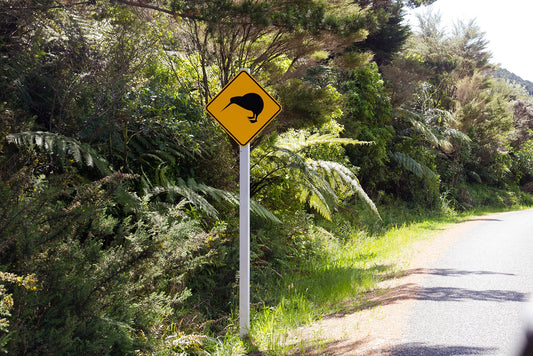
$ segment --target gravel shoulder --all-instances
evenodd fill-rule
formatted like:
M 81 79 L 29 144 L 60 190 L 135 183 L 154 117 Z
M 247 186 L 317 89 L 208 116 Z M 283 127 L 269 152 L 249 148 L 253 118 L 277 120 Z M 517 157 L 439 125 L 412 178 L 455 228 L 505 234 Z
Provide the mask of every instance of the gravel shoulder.
M 488 219 L 492 219 L 499 214 L 492 214 L 486 216 L 470 219 L 454 225 L 425 239 L 413 243 L 407 252 L 402 255 L 399 261 L 393 261 L 399 266 L 399 270 L 393 278 L 381 282 L 371 291 L 367 293 L 361 298 L 346 302 L 341 312 L 323 317 L 320 321 L 298 329 L 289 336 L 288 343 L 296 346 L 293 355 L 388 355 L 387 348 L 401 340 L 405 328 L 408 312 L 415 302 L 418 288 L 422 280 L 430 274 L 428 267 L 437 261 L 444 252 L 465 232 L 480 222 Z

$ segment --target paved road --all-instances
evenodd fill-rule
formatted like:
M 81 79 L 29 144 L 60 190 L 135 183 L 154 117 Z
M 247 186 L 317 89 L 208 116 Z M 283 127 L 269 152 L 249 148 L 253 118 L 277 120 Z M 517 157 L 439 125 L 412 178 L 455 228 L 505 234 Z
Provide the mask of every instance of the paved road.
M 401 356 L 421 355 L 426 356 L 491 355 L 514 356 L 521 341 L 522 334 L 524 309 L 533 291 L 533 210 L 496 214 L 478 222 L 461 236 L 443 255 L 439 262 L 428 270 L 429 276 L 424 279 L 418 291 L 418 298 L 407 319 L 407 326 L 401 342 L 392 348 L 392 355 Z

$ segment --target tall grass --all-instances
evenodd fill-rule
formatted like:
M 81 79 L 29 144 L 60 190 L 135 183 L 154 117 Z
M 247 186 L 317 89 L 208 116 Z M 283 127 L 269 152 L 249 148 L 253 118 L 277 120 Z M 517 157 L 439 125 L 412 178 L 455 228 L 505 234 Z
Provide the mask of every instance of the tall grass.
M 341 239 L 331 234 L 328 239 L 323 239 L 323 248 L 321 253 L 302 261 L 285 272 L 282 278 L 277 280 L 271 290 L 278 294 L 279 303 L 274 306 L 264 306 L 253 311 L 250 335 L 255 345 L 267 355 L 281 355 L 289 353 L 296 345 L 290 345 L 288 338 L 292 329 L 320 319 L 323 315 L 335 312 L 342 308 L 345 301 L 352 300 L 356 304 L 363 301 L 363 293 L 372 289 L 381 281 L 394 277 L 401 268 L 400 260 L 402 255 L 413 242 L 430 236 L 452 222 L 457 221 L 459 217 L 452 218 L 448 217 L 433 218 L 422 222 L 406 223 L 384 229 L 380 235 L 366 235 L 354 229 L 348 238 Z
M 469 213 L 441 212 L 430 212 L 419 209 L 415 211 L 398 205 L 382 208 L 381 213 L 383 220 L 379 222 L 359 211 L 356 219 L 353 214 L 342 214 L 336 217 L 332 223 L 323 222 L 323 227 L 315 227 L 307 229 L 308 233 L 300 236 L 302 246 L 311 246 L 315 253 L 311 255 L 307 253 L 287 264 L 276 279 L 265 281 L 269 284 L 259 290 L 269 295 L 255 296 L 256 300 L 267 300 L 271 303 L 258 303 L 252 310 L 250 337 L 247 352 L 258 350 L 264 355 L 282 355 L 305 349 L 305 345 L 300 345 L 288 339 L 294 329 L 320 319 L 322 316 L 342 310 L 348 300 L 353 306 L 364 305 L 364 293 L 375 288 L 377 283 L 386 279 L 393 278 L 403 269 L 408 261 L 409 247 L 416 241 L 431 238 L 452 224 L 457 223 L 472 216 L 495 211 L 495 209 L 478 209 Z M 224 353 L 228 355 L 237 355 L 240 353 Z M 499 206 L 498 211 L 506 210 Z M 517 209 L 518 204 L 511 207 Z

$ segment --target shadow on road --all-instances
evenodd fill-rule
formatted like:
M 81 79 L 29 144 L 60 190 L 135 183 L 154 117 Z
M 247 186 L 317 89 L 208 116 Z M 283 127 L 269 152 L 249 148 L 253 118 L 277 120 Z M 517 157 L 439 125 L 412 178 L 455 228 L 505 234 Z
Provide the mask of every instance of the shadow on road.
M 478 301 L 497 302 L 501 303 L 506 302 L 524 302 L 528 300 L 529 294 L 511 290 L 477 290 L 461 288 L 441 287 L 422 287 L 413 283 L 407 283 L 391 288 L 379 288 L 367 293 L 364 298 L 357 300 L 353 300 L 338 312 L 324 317 L 326 319 L 343 317 L 344 315 L 373 308 L 377 306 L 383 306 L 407 300 L 425 300 L 441 302 L 458 302 L 470 300 Z
M 407 343 L 409 344 L 399 345 L 394 347 L 386 354 L 390 356 L 446 356 L 473 355 L 484 355 L 495 351 L 498 349 L 492 348 L 475 347 L 465 346 L 452 346 L 430 345 L 422 343 Z
M 479 217 L 481 218 L 472 218 L 461 220 L 460 223 L 466 222 L 479 221 L 499 222 L 503 221 L 504 220 L 493 218 L 483 218 Z
M 493 302 L 523 302 L 528 300 L 529 294 L 510 290 L 476 290 L 460 288 L 440 287 L 422 287 L 412 284 L 405 284 L 397 287 L 379 291 L 380 295 L 364 304 L 370 307 L 381 305 L 386 305 L 409 299 L 424 300 L 447 302 L 459 302 L 469 300 Z M 362 308 L 355 308 L 356 310 Z
M 438 287 L 433 287 L 429 288 L 419 288 L 416 293 L 417 293 L 416 299 L 421 300 L 452 302 L 459 302 L 469 300 L 495 302 L 525 302 L 528 298 L 528 294 L 515 291 L 505 290 L 473 290 L 460 288 Z
M 402 272 L 400 276 L 406 276 L 415 274 L 426 275 L 452 276 L 480 275 L 496 275 L 515 276 L 515 274 L 498 272 L 486 271 L 470 271 L 454 269 L 444 268 L 446 269 L 432 269 L 418 268 L 416 269 L 409 269 Z

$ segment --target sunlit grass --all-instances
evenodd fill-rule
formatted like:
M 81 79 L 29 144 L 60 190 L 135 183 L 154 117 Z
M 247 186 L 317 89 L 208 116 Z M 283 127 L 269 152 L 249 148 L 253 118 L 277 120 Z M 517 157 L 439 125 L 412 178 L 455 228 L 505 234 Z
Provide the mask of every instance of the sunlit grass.
M 282 295 L 280 303 L 273 307 L 267 307 L 254 311 L 251 329 L 251 336 L 254 343 L 260 350 L 270 355 L 282 355 L 291 351 L 294 346 L 290 346 L 288 342 L 289 331 L 299 326 L 312 323 L 323 315 L 338 311 L 344 301 L 356 299 L 375 287 L 377 283 L 385 279 L 394 277 L 401 267 L 397 264 L 402 254 L 414 242 L 428 237 L 446 227 L 450 222 L 448 218 L 443 221 L 435 220 L 416 223 L 391 228 L 381 236 L 371 237 L 362 237 L 355 233 L 347 242 L 332 238 L 324 249 L 324 253 L 301 264 L 299 270 L 285 275 L 276 290 Z
M 364 293 L 376 287 L 379 282 L 396 276 L 408 264 L 410 247 L 414 242 L 431 238 L 452 225 L 476 215 L 482 215 L 493 210 L 478 211 L 474 213 L 464 214 L 439 215 L 424 219 L 419 217 L 405 216 L 404 222 L 379 228 L 377 233 L 368 233 L 355 228 L 351 231 L 345 231 L 342 239 L 332 235 L 327 238 L 321 238 L 321 253 L 310 258 L 299 261 L 297 265 L 287 267 L 280 277 L 265 288 L 270 294 L 268 299 L 278 301 L 272 305 L 262 305 L 252 308 L 249 353 L 251 346 L 265 355 L 283 355 L 307 348 L 301 341 L 289 340 L 292 331 L 298 327 L 310 324 L 325 315 L 341 310 L 347 301 L 354 301 L 353 304 L 364 303 Z M 224 353 L 230 355 L 236 355 L 240 353 Z

